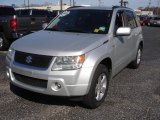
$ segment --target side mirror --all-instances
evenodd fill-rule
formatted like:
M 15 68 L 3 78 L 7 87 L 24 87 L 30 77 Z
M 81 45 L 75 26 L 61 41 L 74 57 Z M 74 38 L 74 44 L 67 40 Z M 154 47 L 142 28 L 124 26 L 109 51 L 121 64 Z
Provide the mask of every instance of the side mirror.
M 48 23 L 43 23 L 42 26 L 43 30 L 44 29 L 48 26 Z
M 121 27 L 117 29 L 116 34 L 118 36 L 129 36 L 131 33 L 131 28 L 127 27 Z

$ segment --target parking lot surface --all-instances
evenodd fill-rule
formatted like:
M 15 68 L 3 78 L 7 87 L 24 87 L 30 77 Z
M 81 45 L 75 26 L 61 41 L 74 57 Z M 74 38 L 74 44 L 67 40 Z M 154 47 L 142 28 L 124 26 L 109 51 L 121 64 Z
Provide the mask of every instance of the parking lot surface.
M 160 27 L 144 27 L 143 30 L 145 42 L 143 55 L 143 59 L 141 65 L 139 69 L 135 70 L 127 68 L 122 71 L 115 77 L 114 77 L 110 83 L 108 94 L 105 101 L 99 108 L 92 110 L 85 108 L 78 102 L 69 101 L 63 98 L 59 98 L 51 96 L 48 96 L 27 91 L 19 88 L 12 85 L 10 87 L 10 81 L 6 78 L 5 67 L 5 53 L 0 52 L 0 120 L 19 120 L 17 119 L 26 120 L 87 120 L 160 120 L 160 31 Z

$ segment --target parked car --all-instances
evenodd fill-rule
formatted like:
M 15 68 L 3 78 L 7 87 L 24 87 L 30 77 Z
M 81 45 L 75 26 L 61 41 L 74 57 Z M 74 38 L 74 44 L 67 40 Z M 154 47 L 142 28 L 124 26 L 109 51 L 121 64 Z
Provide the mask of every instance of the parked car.
M 150 21 L 150 25 L 153 26 L 160 26 L 160 16 L 155 16 L 157 17 L 153 17 Z
M 28 9 L 20 10 L 14 11 L 16 10 L 12 7 L 8 6 L 0 6 L 0 50 L 3 50 L 9 47 L 10 44 L 15 40 L 23 36 L 28 34 L 42 29 L 42 24 L 47 22 L 47 23 L 55 17 L 56 15 L 55 13 L 45 10 Z
M 13 43 L 10 48 L 7 54 L 6 61 L 7 75 L 10 79 L 11 83 L 24 89 L 44 94 L 58 96 L 81 97 L 84 99 L 81 99 L 86 106 L 90 108 L 95 108 L 101 105 L 107 94 L 110 80 L 118 73 L 129 64 L 134 69 L 138 68 L 141 62 L 141 58 L 143 46 L 143 42 L 142 29 L 133 10 L 125 7 L 116 7 L 111 8 L 103 7 L 84 7 L 70 8 L 62 13 L 48 25 L 45 29 L 23 37 Z
M 18 27 L 23 29 L 20 30 L 29 31 L 36 31 L 42 29 L 42 24 L 44 23 L 48 23 L 56 16 L 55 13 L 52 12 L 47 10 L 33 9 L 23 9 L 19 10 L 16 10 L 16 11 L 18 18 L 18 19 L 20 23 Z
M 9 42 L 14 39 L 17 39 L 19 34 L 17 31 L 17 20 L 16 13 L 14 9 L 14 8 L 7 6 L 0 6 L 0 50 L 7 48 L 9 46 Z
M 149 17 L 147 16 L 140 16 L 139 18 L 141 26 L 143 26 L 148 25 L 149 21 Z

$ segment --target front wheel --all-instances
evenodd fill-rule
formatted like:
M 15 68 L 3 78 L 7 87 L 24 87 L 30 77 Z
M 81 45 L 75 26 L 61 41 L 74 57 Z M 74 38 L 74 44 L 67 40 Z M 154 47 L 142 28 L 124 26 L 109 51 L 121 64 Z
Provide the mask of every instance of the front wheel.
M 108 70 L 105 65 L 100 64 L 97 68 L 94 75 L 91 85 L 89 92 L 84 98 L 84 101 L 83 101 L 85 105 L 89 108 L 93 109 L 96 108 L 101 105 L 102 102 L 103 104 L 103 100 L 104 101 L 107 94 L 109 82 L 109 77 L 110 79 Z
M 137 69 L 139 66 L 141 62 L 142 52 L 142 47 L 140 45 L 137 52 L 136 59 L 135 60 L 131 62 L 130 67 L 134 69 Z

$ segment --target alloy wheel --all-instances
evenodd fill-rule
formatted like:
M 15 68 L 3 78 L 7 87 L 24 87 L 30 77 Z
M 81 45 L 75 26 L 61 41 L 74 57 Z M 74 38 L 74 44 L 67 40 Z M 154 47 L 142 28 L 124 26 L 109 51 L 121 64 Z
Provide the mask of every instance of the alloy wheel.
M 95 97 L 97 101 L 99 101 L 104 97 L 107 87 L 107 78 L 106 74 L 102 73 L 98 78 L 98 81 L 96 85 L 95 93 Z

